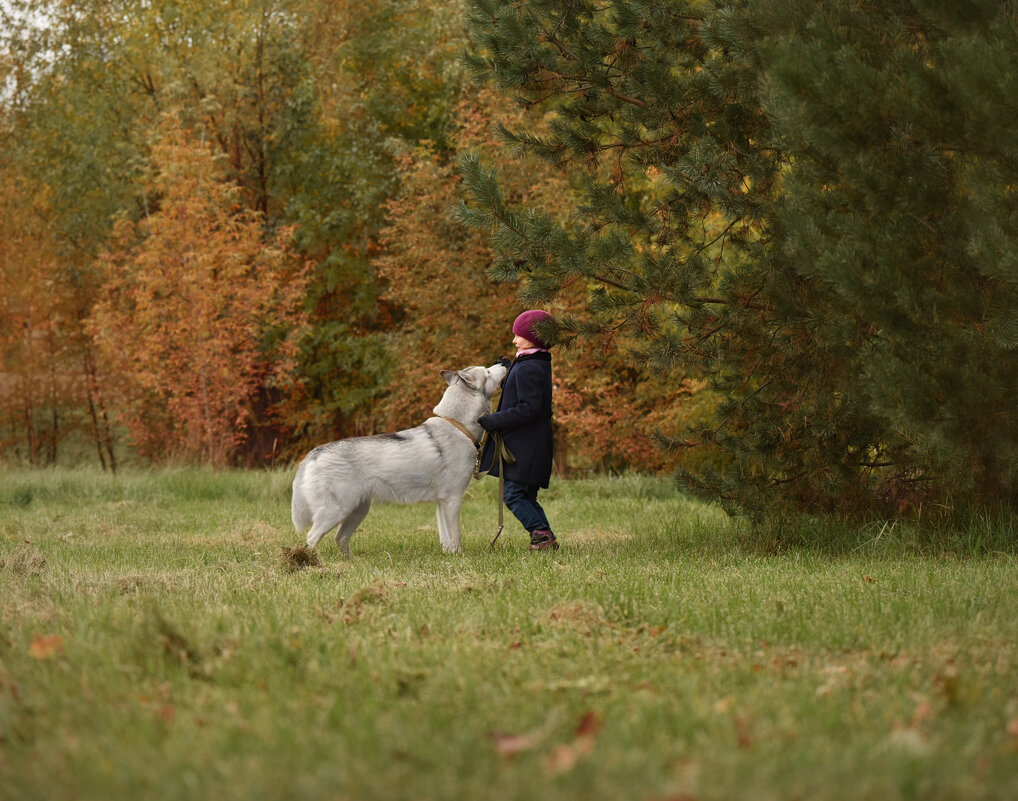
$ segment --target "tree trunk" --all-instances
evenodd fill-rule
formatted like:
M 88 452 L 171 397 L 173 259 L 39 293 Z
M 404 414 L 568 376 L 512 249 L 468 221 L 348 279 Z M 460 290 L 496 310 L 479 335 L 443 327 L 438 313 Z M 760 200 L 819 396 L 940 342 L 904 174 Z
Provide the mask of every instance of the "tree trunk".
M 93 432 L 100 464 L 105 472 L 108 468 L 115 475 L 117 466 L 107 412 L 101 396 L 95 363 L 88 342 L 83 345 L 83 363 L 86 380 L 86 387 L 89 410 L 93 425 Z

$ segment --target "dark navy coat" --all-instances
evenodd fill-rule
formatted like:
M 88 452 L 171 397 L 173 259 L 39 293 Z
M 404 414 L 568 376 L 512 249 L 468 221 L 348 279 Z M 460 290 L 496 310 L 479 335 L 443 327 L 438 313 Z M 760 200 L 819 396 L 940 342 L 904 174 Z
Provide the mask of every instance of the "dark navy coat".
M 515 463 L 505 465 L 505 479 L 548 488 L 552 469 L 553 445 L 552 420 L 552 369 L 550 352 L 539 352 L 518 357 L 512 364 L 504 380 L 502 393 L 496 411 L 479 419 L 483 428 L 500 432 L 508 449 L 515 456 Z M 494 458 L 494 443 L 489 437 L 481 461 L 481 470 L 489 469 Z M 494 464 L 491 475 L 498 475 L 498 465 Z

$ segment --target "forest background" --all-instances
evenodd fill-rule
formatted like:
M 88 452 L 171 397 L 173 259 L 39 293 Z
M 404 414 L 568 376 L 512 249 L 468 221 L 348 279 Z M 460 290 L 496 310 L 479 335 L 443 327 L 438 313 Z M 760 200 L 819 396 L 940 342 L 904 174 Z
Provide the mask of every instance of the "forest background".
M 522 308 L 515 289 L 487 275 L 493 256 L 486 232 L 469 229 L 456 220 L 459 152 L 477 151 L 504 166 L 514 195 L 564 209 L 572 193 L 568 173 L 516 162 L 495 143 L 494 119 L 520 120 L 497 94 L 469 83 L 460 59 L 466 45 L 464 3 L 435 1 L 103 2 L 5 3 L 1 67 L 4 86 L 0 167 L 0 447 L 4 457 L 35 465 L 96 459 L 111 470 L 124 459 L 254 465 L 289 459 L 320 441 L 414 425 L 427 417 L 444 388 L 438 372 L 511 355 L 511 321 Z M 697 390 L 698 382 L 638 372 L 617 355 L 575 349 L 556 362 L 560 471 L 662 467 L 668 459 L 651 442 L 652 429 L 688 412 L 672 402 Z M 556 313 L 582 303 L 581 290 L 553 305 Z
M 125 459 L 259 466 L 294 458 L 312 443 L 417 424 L 441 392 L 438 369 L 492 361 L 509 350 L 509 323 L 527 305 L 547 307 L 563 322 L 555 373 L 558 471 L 679 470 L 690 488 L 730 509 L 758 516 L 798 510 L 931 516 L 1018 500 L 1018 154 L 1015 139 L 1018 27 L 1011 2 L 821 2 L 440 2 L 436 0 L 48 0 L 5 0 L 0 45 L 0 445 L 4 458 L 38 464 L 96 459 L 109 470 Z

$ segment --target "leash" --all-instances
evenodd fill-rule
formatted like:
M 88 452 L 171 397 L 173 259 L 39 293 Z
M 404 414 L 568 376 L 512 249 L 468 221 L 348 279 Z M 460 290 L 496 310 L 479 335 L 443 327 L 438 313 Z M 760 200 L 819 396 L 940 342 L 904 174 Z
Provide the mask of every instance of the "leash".
M 489 474 L 497 462 L 498 465 L 498 493 L 497 498 L 498 520 L 498 526 L 495 536 L 490 542 L 489 549 L 493 549 L 504 528 L 504 465 L 515 463 L 515 458 L 506 445 L 501 434 L 496 431 L 486 432 L 479 445 L 475 465 L 474 478 L 478 479 Z M 493 439 L 495 451 L 491 467 L 484 471 L 480 471 L 480 462 L 489 436 Z
M 490 542 L 489 549 L 493 549 L 504 528 L 504 465 L 515 463 L 515 457 L 507 447 L 501 434 L 497 431 L 485 432 L 480 441 L 475 441 L 473 436 L 462 422 L 450 417 L 441 416 L 441 418 L 452 425 L 471 440 L 475 446 L 476 454 L 473 478 L 478 479 L 489 474 L 497 462 L 498 468 L 498 494 L 497 498 L 498 520 L 498 526 L 495 536 Z M 495 453 L 492 460 L 492 465 L 487 470 L 481 471 L 480 464 L 489 435 L 494 443 Z

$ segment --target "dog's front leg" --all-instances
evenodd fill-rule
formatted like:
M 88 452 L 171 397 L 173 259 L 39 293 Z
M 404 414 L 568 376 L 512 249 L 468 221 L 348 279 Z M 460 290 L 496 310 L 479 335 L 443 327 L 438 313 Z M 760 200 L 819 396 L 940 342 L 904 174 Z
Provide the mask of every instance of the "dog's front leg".
M 444 552 L 450 553 L 459 551 L 461 547 L 460 518 L 461 499 L 443 499 L 438 501 L 437 512 L 437 520 L 441 545 Z

